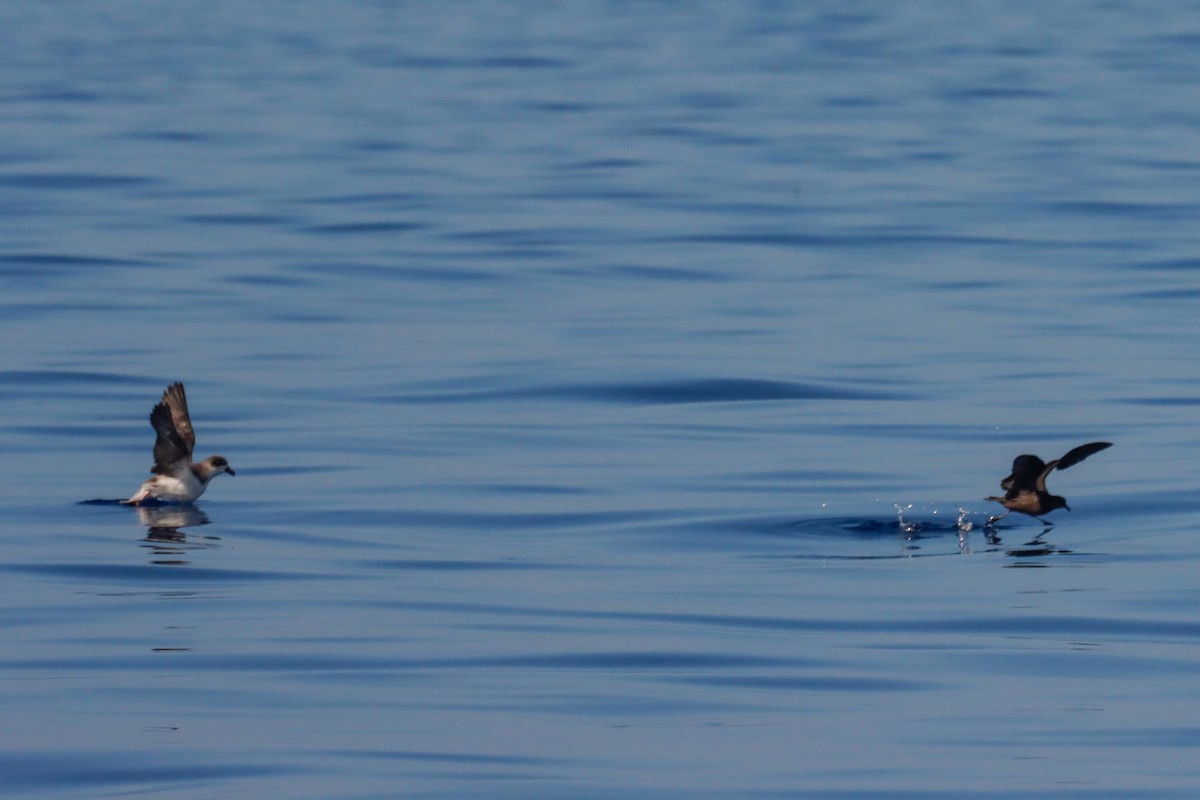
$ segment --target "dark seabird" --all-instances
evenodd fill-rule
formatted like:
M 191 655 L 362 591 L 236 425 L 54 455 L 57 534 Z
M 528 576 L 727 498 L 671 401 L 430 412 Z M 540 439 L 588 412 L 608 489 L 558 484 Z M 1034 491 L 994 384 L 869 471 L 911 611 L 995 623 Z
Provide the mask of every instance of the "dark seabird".
M 157 435 L 154 450 L 153 477 L 145 481 L 137 492 L 126 503 L 136 506 L 148 500 L 172 503 L 191 503 L 203 494 L 212 478 L 221 473 L 236 474 L 223 456 L 211 456 L 198 463 L 193 463 L 192 458 L 195 436 L 190 419 L 183 383 L 175 382 L 164 391 L 162 399 L 152 410 L 149 419 Z
M 1060 458 L 1047 463 L 1033 455 L 1020 455 L 1014 460 L 1011 474 L 1001 482 L 1001 488 L 1006 490 L 1004 497 L 988 496 L 986 500 L 1000 502 L 1007 510 L 1004 514 L 989 518 L 987 525 L 992 525 L 1014 510 L 1038 518 L 1058 508 L 1070 509 L 1064 497 L 1053 495 L 1047 491 L 1046 482 L 1047 476 L 1056 469 L 1063 470 L 1080 462 L 1092 455 L 1111 446 L 1110 442 L 1094 442 L 1074 448 Z M 1047 525 L 1052 524 L 1042 520 Z

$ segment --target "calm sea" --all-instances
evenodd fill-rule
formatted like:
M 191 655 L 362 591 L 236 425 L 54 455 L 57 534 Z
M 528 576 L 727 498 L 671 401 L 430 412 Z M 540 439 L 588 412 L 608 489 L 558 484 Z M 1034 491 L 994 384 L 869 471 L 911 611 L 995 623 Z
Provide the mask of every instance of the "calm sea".
M 1200 541 L 1196 500 L 1200 366 L 1200 4 L 823 2 L 288 2 L 12 3 L 0 10 L 0 787 L 4 798 L 946 798 L 1195 798 L 1200 790 Z M 194 509 L 141 510 L 80 501 L 128 497 L 148 474 L 153 438 L 147 413 L 171 380 L 186 382 L 200 455 L 223 454 L 238 474 L 218 477 Z M 1074 510 L 983 528 L 1014 455 L 1053 457 L 1094 439 L 1115 445 L 1049 480 Z

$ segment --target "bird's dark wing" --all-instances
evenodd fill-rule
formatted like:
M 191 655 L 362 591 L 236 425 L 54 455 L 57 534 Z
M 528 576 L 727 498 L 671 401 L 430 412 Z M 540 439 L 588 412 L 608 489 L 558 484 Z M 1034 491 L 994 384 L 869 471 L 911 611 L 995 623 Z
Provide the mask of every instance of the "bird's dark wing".
M 1062 470 L 1080 462 L 1091 455 L 1112 446 L 1110 442 L 1093 442 L 1074 448 L 1060 458 L 1047 463 L 1037 478 L 1036 487 L 1039 491 L 1047 491 L 1045 481 L 1049 474 L 1056 469 Z
M 190 465 L 195 436 L 191 426 L 184 389 L 182 383 L 174 383 L 164 392 L 162 401 L 154 407 L 150 415 L 150 422 L 157 435 L 154 447 L 154 456 L 155 462 L 151 470 L 154 474 L 175 474 L 181 465 Z
M 1096 453 L 1112 446 L 1110 442 L 1094 442 L 1074 448 L 1056 461 L 1057 469 L 1063 470 L 1080 462 L 1092 455 Z
M 1032 490 L 1036 487 L 1038 480 L 1046 465 L 1039 457 L 1027 454 L 1018 456 L 1013 462 L 1012 473 L 1000 483 L 1001 488 L 1009 491 Z
M 172 421 L 181 442 L 185 445 L 187 454 L 190 458 L 194 448 L 195 436 L 190 419 L 185 391 L 182 383 L 176 382 L 169 386 L 164 392 L 162 401 L 169 409 Z

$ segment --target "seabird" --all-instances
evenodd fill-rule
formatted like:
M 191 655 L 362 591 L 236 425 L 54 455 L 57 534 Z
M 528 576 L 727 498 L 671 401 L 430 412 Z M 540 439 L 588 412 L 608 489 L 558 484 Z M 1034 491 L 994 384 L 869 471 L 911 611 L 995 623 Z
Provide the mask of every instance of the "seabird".
M 149 500 L 172 503 L 191 503 L 203 494 L 212 478 L 221 473 L 236 474 L 223 456 L 211 456 L 195 464 L 191 458 L 196 437 L 190 420 L 183 383 L 175 382 L 164 391 L 162 399 L 151 411 L 149 420 L 157 435 L 154 450 L 153 477 L 145 481 L 137 492 L 125 502 L 131 505 L 138 505 Z
M 1058 508 L 1070 509 L 1064 497 L 1050 494 L 1047 490 L 1046 483 L 1047 476 L 1056 469 L 1063 470 L 1080 462 L 1092 455 L 1111 446 L 1110 442 L 1093 442 L 1074 448 L 1060 458 L 1047 463 L 1033 455 L 1020 455 L 1014 460 L 1011 474 L 999 484 L 1007 492 L 1003 497 L 989 496 L 984 499 L 1001 503 L 1007 510 L 1004 514 L 989 518 L 987 524 L 992 525 L 1014 510 L 1038 518 Z M 1041 519 L 1047 525 L 1052 524 Z

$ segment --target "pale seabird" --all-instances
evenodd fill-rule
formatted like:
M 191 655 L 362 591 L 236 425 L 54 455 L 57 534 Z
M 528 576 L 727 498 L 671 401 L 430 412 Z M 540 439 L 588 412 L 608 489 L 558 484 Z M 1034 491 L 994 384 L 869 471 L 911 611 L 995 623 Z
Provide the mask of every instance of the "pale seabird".
M 236 474 L 223 456 L 211 456 L 197 463 L 191 462 L 195 436 L 189 415 L 183 383 L 175 382 L 164 391 L 162 399 L 152 410 L 149 419 L 157 435 L 154 450 L 153 477 L 145 481 L 137 492 L 127 500 L 127 504 L 138 505 L 147 501 L 174 503 L 191 503 L 203 494 L 212 478 L 221 473 Z
M 1011 474 L 999 484 L 1007 492 L 1003 497 L 989 496 L 984 499 L 1001 503 L 1008 510 L 1002 515 L 991 517 L 986 524 L 991 525 L 1013 511 L 1022 513 L 1038 518 L 1058 508 L 1070 509 L 1064 497 L 1050 494 L 1046 486 L 1047 476 L 1056 469 L 1063 470 L 1110 446 L 1110 442 L 1093 442 L 1074 448 L 1058 459 L 1044 463 L 1039 457 L 1027 454 L 1018 456 L 1013 463 Z

